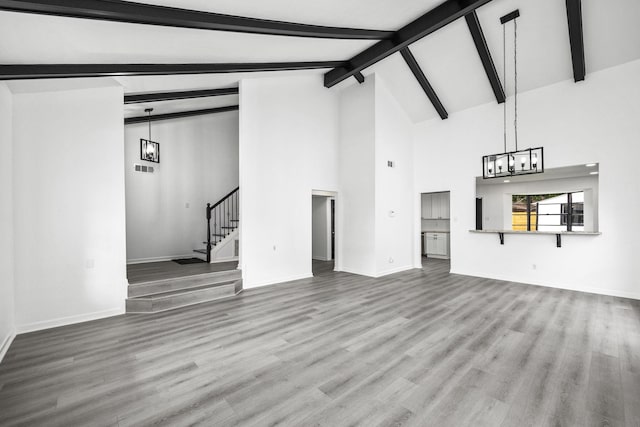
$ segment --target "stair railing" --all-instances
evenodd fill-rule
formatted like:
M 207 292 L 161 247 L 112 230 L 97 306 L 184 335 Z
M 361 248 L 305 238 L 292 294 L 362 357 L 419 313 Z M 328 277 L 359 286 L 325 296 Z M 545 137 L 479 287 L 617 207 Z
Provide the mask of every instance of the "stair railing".
M 213 246 L 230 234 L 229 230 L 233 230 L 238 227 L 239 199 L 239 186 L 214 204 L 207 203 L 206 211 L 207 227 L 206 256 L 207 262 L 211 262 L 211 251 Z M 213 228 L 211 223 L 213 219 Z

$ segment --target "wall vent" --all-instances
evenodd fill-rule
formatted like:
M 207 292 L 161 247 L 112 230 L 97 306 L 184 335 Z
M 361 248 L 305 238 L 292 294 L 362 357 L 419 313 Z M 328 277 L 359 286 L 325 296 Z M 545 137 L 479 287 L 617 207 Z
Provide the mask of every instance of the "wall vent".
M 149 173 L 153 173 L 154 171 L 154 167 L 150 166 L 143 165 L 139 164 L 134 164 L 134 170 L 137 172 Z

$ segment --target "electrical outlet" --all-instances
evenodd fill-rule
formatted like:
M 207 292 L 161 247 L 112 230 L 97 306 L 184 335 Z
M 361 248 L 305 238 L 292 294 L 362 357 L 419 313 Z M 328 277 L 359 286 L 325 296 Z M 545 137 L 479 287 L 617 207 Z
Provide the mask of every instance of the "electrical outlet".
M 394 259 L 391 257 L 390 256 L 388 262 L 390 263 L 394 263 Z
M 536 264 L 532 264 L 532 269 L 535 270 L 537 269 L 537 265 Z

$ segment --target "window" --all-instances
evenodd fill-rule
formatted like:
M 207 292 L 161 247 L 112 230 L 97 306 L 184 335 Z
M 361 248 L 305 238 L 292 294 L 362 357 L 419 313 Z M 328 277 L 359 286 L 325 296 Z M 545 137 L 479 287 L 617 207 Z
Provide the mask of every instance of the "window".
M 522 231 L 584 231 L 584 192 L 574 192 L 572 193 L 562 193 L 531 195 L 512 195 L 512 229 Z

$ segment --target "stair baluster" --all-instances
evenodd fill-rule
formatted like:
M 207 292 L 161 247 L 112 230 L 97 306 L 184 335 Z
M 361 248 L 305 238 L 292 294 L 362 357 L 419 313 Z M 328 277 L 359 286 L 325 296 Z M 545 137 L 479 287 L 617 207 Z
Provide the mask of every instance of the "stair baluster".
M 239 186 L 216 203 L 212 205 L 208 203 L 206 209 L 207 228 L 206 253 L 207 262 L 211 262 L 211 251 L 214 246 L 221 241 L 238 227 L 239 199 Z M 213 220 L 213 227 L 211 227 L 211 220 Z

